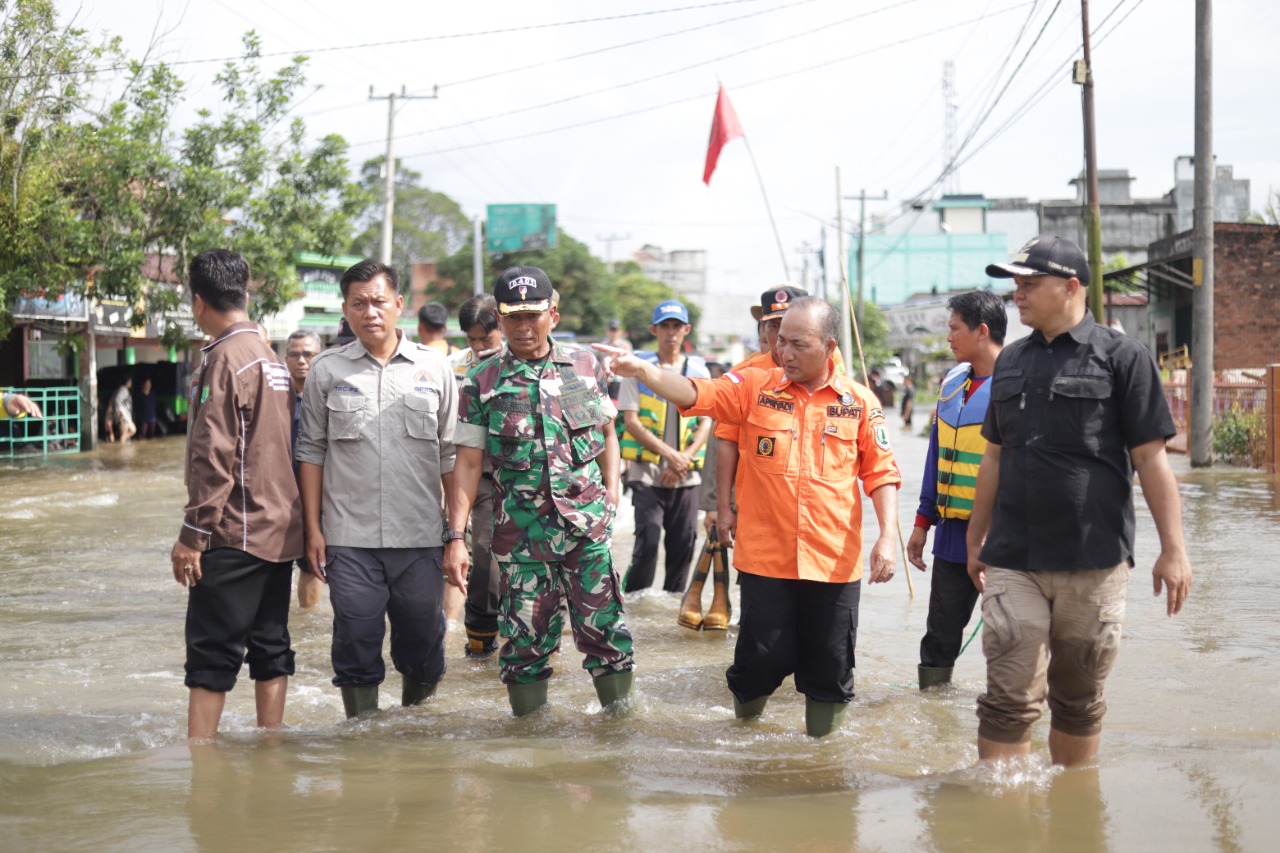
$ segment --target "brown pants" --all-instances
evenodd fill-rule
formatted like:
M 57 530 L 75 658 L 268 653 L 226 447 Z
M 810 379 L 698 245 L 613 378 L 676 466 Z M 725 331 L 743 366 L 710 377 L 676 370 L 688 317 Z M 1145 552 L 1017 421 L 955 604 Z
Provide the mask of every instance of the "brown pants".
M 1028 741 L 1031 725 L 1039 719 L 1047 696 L 1053 728 L 1068 735 L 1089 736 L 1099 733 L 1106 708 L 1102 687 L 1118 653 L 1129 573 L 1127 563 L 1109 569 L 1066 571 L 1020 571 L 989 567 L 982 601 L 984 653 L 987 659 L 987 691 L 978 698 L 979 736 L 990 741 L 1013 744 Z

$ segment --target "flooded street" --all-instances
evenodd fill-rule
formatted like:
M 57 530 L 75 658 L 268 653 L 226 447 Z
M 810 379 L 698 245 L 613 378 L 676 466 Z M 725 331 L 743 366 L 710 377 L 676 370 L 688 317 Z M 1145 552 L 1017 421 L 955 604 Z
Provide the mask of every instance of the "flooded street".
M 187 692 L 182 685 L 185 590 L 172 581 L 167 555 L 181 523 L 183 438 L 174 438 L 0 468 L 0 850 L 446 850 L 913 851 L 1274 850 L 1280 822 L 1280 491 L 1276 479 L 1237 469 L 1194 471 L 1174 456 L 1196 584 L 1183 614 L 1171 620 L 1151 593 L 1150 568 L 1159 547 L 1147 508 L 1138 500 L 1138 565 L 1132 574 L 1122 653 L 1108 684 L 1109 709 L 1098 768 L 1059 773 L 1046 766 L 1047 719 L 1035 727 L 1035 758 L 1018 766 L 976 770 L 974 699 L 984 683 L 981 644 L 976 640 L 957 662 L 955 685 L 925 696 L 915 688 L 917 653 L 927 611 L 929 576 L 913 571 L 916 597 L 910 599 L 901 563 L 892 583 L 863 588 L 855 702 L 839 732 L 818 742 L 803 736 L 803 699 L 786 681 L 758 723 L 737 723 L 723 677 L 735 636 L 697 633 L 676 626 L 678 599 L 654 591 L 628 599 L 627 618 L 636 638 L 638 698 L 629 718 L 603 714 L 567 635 L 545 712 L 514 720 L 493 662 L 477 664 L 463 658 L 461 625 L 450 626 L 447 673 L 437 696 L 420 708 L 400 709 L 398 674 L 382 686 L 382 713 L 347 723 L 337 689 L 330 685 L 328 605 L 290 615 L 298 672 L 290 684 L 285 733 L 269 737 L 255 730 L 247 668 L 227 703 L 220 745 L 190 749 L 184 741 Z M 899 495 L 903 533 L 909 534 L 927 441 L 899 430 L 893 439 L 907 484 Z M 631 546 L 629 505 L 614 548 L 624 567 Z

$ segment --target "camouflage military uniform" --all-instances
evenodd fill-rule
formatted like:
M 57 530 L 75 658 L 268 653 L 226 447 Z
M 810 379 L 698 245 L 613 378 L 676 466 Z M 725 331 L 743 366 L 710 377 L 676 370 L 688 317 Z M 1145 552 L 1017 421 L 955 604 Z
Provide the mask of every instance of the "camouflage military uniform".
M 598 459 L 605 447 L 603 429 L 616 414 L 608 396 L 603 373 L 593 353 L 581 348 L 554 344 L 547 359 L 527 362 L 505 350 L 475 366 L 461 384 L 457 444 L 485 450 L 493 469 L 495 491 L 492 550 L 501 568 L 500 630 L 505 642 L 500 655 L 503 683 L 528 684 L 550 677 L 549 656 L 558 649 L 561 634 L 560 597 L 566 596 L 575 645 L 585 655 L 584 668 L 600 676 L 633 668 L 632 637 L 624 622 L 620 579 L 613 565 L 610 543 L 614 509 L 609 503 Z

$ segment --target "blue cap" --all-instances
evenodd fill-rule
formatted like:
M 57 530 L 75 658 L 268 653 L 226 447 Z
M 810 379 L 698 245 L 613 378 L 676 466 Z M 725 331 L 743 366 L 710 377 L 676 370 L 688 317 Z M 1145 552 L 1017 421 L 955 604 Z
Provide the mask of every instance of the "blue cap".
M 676 319 L 687 325 L 690 323 L 689 315 L 687 309 L 681 302 L 674 300 L 668 300 L 659 304 L 654 310 L 651 323 L 655 326 L 666 320 Z

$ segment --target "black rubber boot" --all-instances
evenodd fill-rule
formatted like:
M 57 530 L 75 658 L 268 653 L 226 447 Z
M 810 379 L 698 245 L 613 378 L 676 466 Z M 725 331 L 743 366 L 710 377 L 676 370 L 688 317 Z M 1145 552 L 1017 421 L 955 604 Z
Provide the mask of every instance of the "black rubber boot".
M 371 711 L 378 711 L 378 697 L 379 689 L 377 685 L 371 686 L 344 686 L 340 688 L 346 715 L 348 719 L 356 717 Z
M 620 700 L 627 698 L 631 693 L 634 681 L 634 674 L 632 670 L 620 671 L 593 678 L 593 684 L 602 708 L 608 708 Z
M 805 716 L 806 726 L 806 733 L 811 737 L 820 738 L 830 733 L 837 728 L 842 720 L 847 704 L 839 702 L 821 702 L 806 698 Z
M 527 684 L 511 684 L 507 685 L 509 700 L 514 716 L 521 717 L 534 712 L 546 704 L 547 698 L 547 684 L 545 680 Z
M 769 696 L 763 696 L 745 703 L 740 702 L 735 698 L 734 704 L 735 718 L 743 720 L 750 719 L 761 715 L 768 701 Z
M 953 667 L 927 667 L 919 664 L 918 671 L 919 688 L 923 691 L 930 687 L 949 684 L 953 673 Z
M 436 693 L 438 682 L 427 684 L 421 684 L 409 677 L 403 676 L 401 704 L 406 707 L 419 705 L 426 699 Z

